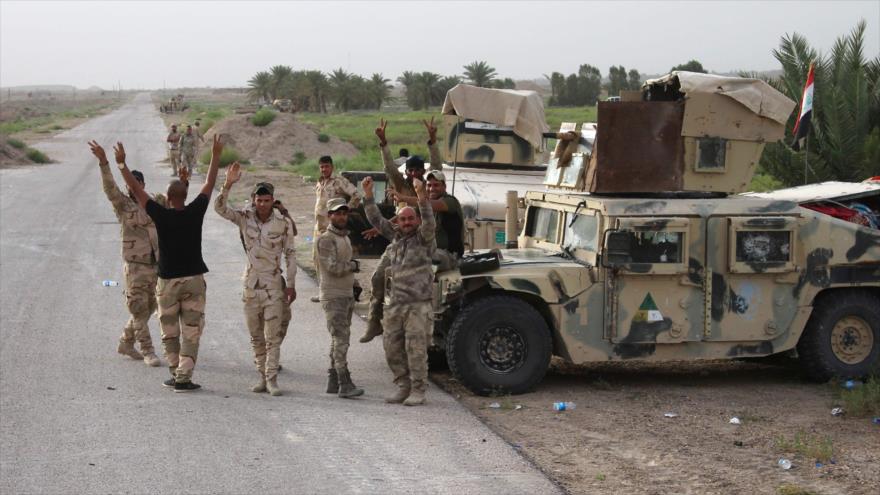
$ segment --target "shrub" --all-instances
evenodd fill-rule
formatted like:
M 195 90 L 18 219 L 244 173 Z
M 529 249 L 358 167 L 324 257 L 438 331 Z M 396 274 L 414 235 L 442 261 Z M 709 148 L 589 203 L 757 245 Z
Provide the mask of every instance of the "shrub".
M 236 161 L 244 163 L 247 161 L 242 161 L 238 152 L 234 149 L 230 147 L 225 147 L 221 154 L 219 166 L 223 168 Z M 212 150 L 206 150 L 201 156 L 199 161 L 203 164 L 207 165 L 210 164 Z
M 276 116 L 276 112 L 268 108 L 262 108 L 255 113 L 251 120 L 254 125 L 262 127 L 267 125 L 273 121 Z
M 292 165 L 298 165 L 303 163 L 306 161 L 307 157 L 304 152 L 300 151 L 297 151 L 294 155 L 293 159 L 288 162 Z
M 323 133 L 320 133 L 317 138 L 319 142 L 325 143 L 329 142 L 330 138 L 327 134 Z
M 9 138 L 8 140 L 7 138 L 7 144 L 12 147 L 18 149 L 23 149 L 27 146 L 26 145 L 23 141 L 13 138 Z
M 41 164 L 50 163 L 49 157 L 42 152 L 36 149 L 28 148 L 25 154 L 33 162 Z

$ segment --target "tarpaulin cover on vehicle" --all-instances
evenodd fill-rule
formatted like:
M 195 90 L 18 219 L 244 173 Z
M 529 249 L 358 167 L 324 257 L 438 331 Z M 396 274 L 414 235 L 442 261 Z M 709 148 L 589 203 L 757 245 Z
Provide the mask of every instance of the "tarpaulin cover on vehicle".
M 543 133 L 549 131 L 549 126 L 546 124 L 542 97 L 533 91 L 494 89 L 459 84 L 447 92 L 442 111 L 443 115 L 457 115 L 463 118 L 504 126 L 511 127 L 514 133 L 527 141 L 536 148 L 541 147 Z

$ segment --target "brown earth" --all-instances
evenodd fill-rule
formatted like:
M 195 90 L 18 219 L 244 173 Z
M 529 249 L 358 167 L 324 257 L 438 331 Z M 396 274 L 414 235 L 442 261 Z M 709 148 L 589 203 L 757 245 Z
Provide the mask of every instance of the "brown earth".
M 26 156 L 26 149 L 18 149 L 8 144 L 7 141 L 8 137 L 4 135 L 0 135 L 0 168 L 31 165 L 35 163 Z

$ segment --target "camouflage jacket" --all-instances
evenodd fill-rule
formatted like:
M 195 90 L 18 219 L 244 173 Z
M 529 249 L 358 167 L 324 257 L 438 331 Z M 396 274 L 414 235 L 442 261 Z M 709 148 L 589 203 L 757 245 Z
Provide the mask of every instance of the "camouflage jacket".
M 341 230 L 331 225 L 321 234 L 317 241 L 319 259 L 318 259 L 320 274 L 320 300 L 348 297 L 353 297 L 354 271 L 356 263 L 352 261 L 352 249 L 347 230 Z
M 170 132 L 166 140 L 170 150 L 178 150 L 180 142 L 181 134 L 177 132 Z
M 199 137 L 194 131 L 191 135 L 184 133 L 181 135 L 179 143 L 180 147 L 181 153 L 187 155 L 194 155 L 197 149 Z
M 157 264 L 159 256 L 159 250 L 158 237 L 155 225 L 144 209 L 139 206 L 137 202 L 121 191 L 118 187 L 112 175 L 109 165 L 100 166 L 104 193 L 110 201 L 120 226 L 122 241 L 122 256 L 126 262 L 149 264 Z M 157 194 L 152 197 L 160 206 L 167 207 L 165 195 Z
M 259 220 L 255 208 L 235 210 L 227 205 L 228 190 L 222 188 L 214 203 L 214 209 L 222 217 L 236 224 L 240 230 L 248 261 L 243 277 L 245 288 L 252 289 L 283 289 L 285 285 L 282 275 L 281 260 L 282 254 L 285 258 L 287 278 L 286 288 L 295 288 L 296 266 L 293 227 L 291 222 L 274 209 L 268 221 L 264 223 Z
M 411 183 L 399 170 L 395 161 L 387 144 L 381 147 L 384 168 L 389 185 L 398 193 L 407 196 L 416 196 L 415 192 Z M 427 170 L 442 170 L 443 161 L 440 155 L 437 143 L 429 144 L 430 156 L 430 162 L 427 167 Z
M 429 201 L 419 201 L 421 224 L 413 234 L 405 235 L 393 226 L 390 221 L 383 217 L 373 199 L 366 199 L 365 209 L 369 222 L 379 230 L 380 234 L 393 242 L 385 250 L 390 263 L 385 273 L 386 287 L 386 304 L 401 304 L 431 300 L 433 279 L 432 256 L 436 248 L 434 216 Z
M 314 209 L 316 225 L 318 232 L 324 232 L 327 228 L 329 224 L 327 209 L 327 201 L 336 198 L 346 198 L 349 202 L 349 208 L 353 209 L 359 206 L 361 198 L 356 186 L 346 179 L 340 176 L 333 175 L 328 178 L 320 178 L 315 186 L 316 198 L 315 211 Z

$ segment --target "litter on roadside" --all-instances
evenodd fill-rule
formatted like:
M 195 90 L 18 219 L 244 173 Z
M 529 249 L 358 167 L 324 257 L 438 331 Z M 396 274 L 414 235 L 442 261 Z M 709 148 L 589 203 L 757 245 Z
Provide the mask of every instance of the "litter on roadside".
M 842 407 L 836 407 L 831 410 L 831 415 L 834 416 L 842 416 L 844 413 L 844 411 Z
M 730 424 L 739 425 L 741 424 L 741 422 L 740 418 L 736 417 L 732 417 L 729 421 Z
M 789 460 L 784 458 L 780 458 L 778 461 L 778 465 L 781 469 L 786 470 L 790 470 L 792 467 L 792 462 Z
M 675 418 L 679 416 L 677 413 L 673 412 L 666 412 L 668 413 L 664 413 L 664 417 L 669 418 Z
M 572 410 L 576 408 L 576 404 L 573 402 L 554 402 L 553 406 L 554 410 L 559 412 L 568 410 Z
M 501 407 L 500 403 L 496 402 L 493 402 L 488 405 L 489 408 L 494 409 L 500 409 Z
M 514 409 L 516 410 L 520 410 L 524 407 L 522 405 L 518 404 L 516 405 L 515 405 Z

